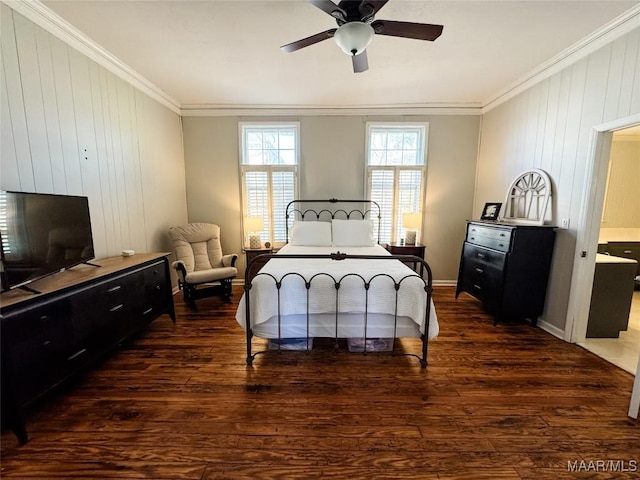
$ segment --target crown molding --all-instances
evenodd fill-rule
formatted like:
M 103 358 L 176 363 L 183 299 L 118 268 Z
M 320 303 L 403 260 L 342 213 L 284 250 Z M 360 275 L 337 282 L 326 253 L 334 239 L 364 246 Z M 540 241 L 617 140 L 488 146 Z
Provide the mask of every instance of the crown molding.
M 416 105 L 339 106 L 223 105 L 207 104 L 183 105 L 81 32 L 38 0 L 0 0 L 14 10 L 94 61 L 174 112 L 183 116 L 306 116 L 319 115 L 332 116 L 355 115 L 383 115 L 392 116 L 427 115 L 482 115 L 556 73 L 594 52 L 600 48 L 637 28 L 640 23 L 640 4 L 636 5 L 580 41 L 574 44 L 483 102 L 471 103 L 439 103 Z
M 183 105 L 180 112 L 182 116 L 235 116 L 239 117 L 256 116 L 343 116 L 354 115 L 373 116 L 377 115 L 392 116 L 435 115 L 482 115 L 481 104 L 471 104 L 467 103 L 461 104 L 445 104 L 435 103 L 433 104 L 416 105 L 372 106 L 329 106 L 325 107 L 311 106 L 292 106 L 288 107 L 276 106 L 212 105 Z
M 167 94 L 140 74 L 103 48 L 39 1 L 35 0 L 0 0 L 11 8 L 51 34 L 58 38 L 71 47 L 77 50 L 133 86 L 176 113 L 180 114 L 180 103 Z
M 597 50 L 639 27 L 640 23 L 640 3 L 631 8 L 578 42 L 572 45 L 500 91 L 483 103 L 482 114 L 486 113 L 538 83 L 593 53 Z

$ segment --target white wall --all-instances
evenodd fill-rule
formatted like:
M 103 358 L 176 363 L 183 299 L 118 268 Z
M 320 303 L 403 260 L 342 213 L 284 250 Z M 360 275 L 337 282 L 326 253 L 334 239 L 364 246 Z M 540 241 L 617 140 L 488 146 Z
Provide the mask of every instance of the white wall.
M 185 223 L 187 217 L 182 138 L 180 117 L 20 15 L 4 4 L 0 4 L 2 60 L 1 105 L 1 143 L 0 184 L 2 189 L 88 196 L 97 258 L 116 255 L 125 247 L 139 251 L 170 251 L 166 230 L 172 225 Z
M 615 135 L 612 144 L 606 194 L 601 228 L 608 229 L 640 228 L 640 199 L 637 194 L 640 190 L 640 140 L 633 141 L 617 140 Z
M 365 153 L 366 125 L 367 121 L 412 122 L 428 122 L 427 183 L 422 241 L 427 246 L 426 259 L 432 267 L 435 280 L 454 282 L 457 278 L 461 247 L 464 237 L 466 221 L 471 218 L 480 117 L 455 115 L 388 117 L 351 116 L 304 116 L 292 118 L 270 117 L 183 117 L 189 221 L 206 221 L 219 224 L 222 229 L 222 245 L 225 252 L 242 252 L 238 122 L 300 121 L 301 159 L 299 185 L 301 199 L 344 198 L 365 198 Z M 238 266 L 244 270 L 244 260 L 242 254 Z
M 553 222 L 558 225 L 562 218 L 571 218 L 570 230 L 558 230 L 545 310 L 542 320 L 562 330 L 565 325 L 576 239 L 576 229 L 582 205 L 588 152 L 590 147 L 592 127 L 640 112 L 640 29 L 636 29 L 488 112 L 483 116 L 474 212 L 478 216 L 485 202 L 502 200 L 511 181 L 524 170 L 539 168 L 549 173 L 554 187 L 553 210 Z

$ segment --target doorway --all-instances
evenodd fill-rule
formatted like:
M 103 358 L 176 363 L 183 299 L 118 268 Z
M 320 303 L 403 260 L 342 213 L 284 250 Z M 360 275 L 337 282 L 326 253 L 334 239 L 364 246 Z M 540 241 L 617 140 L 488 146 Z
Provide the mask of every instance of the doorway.
M 579 226 L 568 313 L 565 340 L 578 344 L 626 370 L 635 374 L 640 353 L 640 319 L 638 319 L 638 307 L 640 303 L 640 292 L 635 292 L 629 326 L 618 338 L 596 339 L 586 338 L 588 320 L 596 262 L 596 253 L 599 244 L 606 239 L 607 235 L 619 234 L 625 237 L 629 236 L 629 241 L 640 241 L 640 225 L 624 225 L 630 229 L 601 229 L 606 199 L 610 199 L 613 195 L 607 195 L 607 187 L 611 162 L 611 154 L 618 146 L 615 142 L 624 137 L 625 141 L 638 141 L 636 146 L 640 145 L 640 115 L 636 115 L 595 127 L 591 144 L 590 163 L 586 180 L 585 196 L 582 203 L 584 207 Z M 637 194 L 626 202 L 638 202 Z M 617 188 L 613 197 L 620 197 L 621 190 Z M 609 222 L 609 226 L 615 226 L 614 222 Z M 635 160 L 640 163 L 640 157 Z

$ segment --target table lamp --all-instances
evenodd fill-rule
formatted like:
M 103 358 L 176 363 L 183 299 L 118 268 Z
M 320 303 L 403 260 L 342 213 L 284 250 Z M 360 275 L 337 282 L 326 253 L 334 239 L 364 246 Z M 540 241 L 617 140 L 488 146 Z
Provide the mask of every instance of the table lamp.
M 402 225 L 406 230 L 406 238 L 405 243 L 408 245 L 415 245 L 416 243 L 417 231 L 420 226 L 420 222 L 421 218 L 419 213 L 402 213 Z
M 261 248 L 261 239 L 260 234 L 264 229 L 264 222 L 263 217 L 259 216 L 249 216 L 245 218 L 245 229 L 248 233 L 249 237 L 249 248 L 253 249 L 257 249 Z

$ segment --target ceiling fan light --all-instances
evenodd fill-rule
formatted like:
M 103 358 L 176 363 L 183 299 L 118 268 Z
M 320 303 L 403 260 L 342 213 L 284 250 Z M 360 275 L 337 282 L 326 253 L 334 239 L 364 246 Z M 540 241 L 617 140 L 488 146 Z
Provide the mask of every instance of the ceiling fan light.
M 363 52 L 371 42 L 375 33 L 373 28 L 368 24 L 357 21 L 346 23 L 339 27 L 335 33 L 334 38 L 338 46 L 348 55 L 357 55 Z

